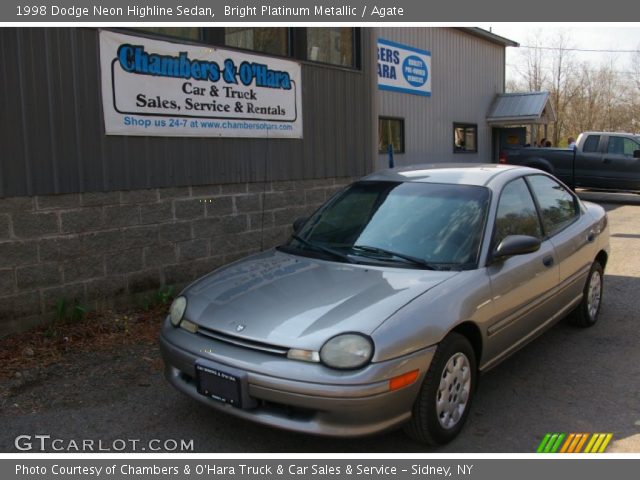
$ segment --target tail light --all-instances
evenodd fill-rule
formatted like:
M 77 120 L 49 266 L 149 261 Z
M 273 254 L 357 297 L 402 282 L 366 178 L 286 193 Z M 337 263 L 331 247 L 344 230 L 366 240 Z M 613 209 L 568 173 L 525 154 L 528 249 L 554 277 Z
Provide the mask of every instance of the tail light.
M 506 152 L 502 151 L 501 151 L 499 156 L 499 160 L 498 163 L 503 164 L 509 163 L 508 162 L 508 157 Z

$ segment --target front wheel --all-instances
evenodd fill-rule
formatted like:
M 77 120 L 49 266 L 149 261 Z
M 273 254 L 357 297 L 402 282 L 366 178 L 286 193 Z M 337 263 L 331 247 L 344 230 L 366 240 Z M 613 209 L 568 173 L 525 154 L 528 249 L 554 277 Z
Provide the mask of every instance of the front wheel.
M 584 287 L 582 301 L 573 313 L 572 323 L 580 327 L 584 328 L 593 326 L 597 322 L 601 306 L 603 294 L 603 282 L 604 278 L 603 273 L 603 268 L 599 261 L 595 261 L 592 265 Z
M 405 431 L 409 436 L 420 442 L 435 446 L 447 443 L 454 439 L 460 432 L 469 413 L 476 384 L 477 374 L 475 352 L 467 338 L 457 333 L 451 333 L 439 344 L 412 410 L 412 418 L 406 426 Z

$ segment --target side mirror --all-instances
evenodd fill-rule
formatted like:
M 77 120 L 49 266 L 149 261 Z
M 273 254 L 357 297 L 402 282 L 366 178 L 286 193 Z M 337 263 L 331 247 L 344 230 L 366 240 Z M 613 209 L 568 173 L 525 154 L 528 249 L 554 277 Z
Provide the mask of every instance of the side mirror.
M 510 235 L 506 237 L 498 244 L 493 253 L 493 259 L 505 258 L 511 256 L 531 253 L 539 250 L 541 244 L 541 240 L 532 236 L 522 235 Z
M 640 159 L 640 150 L 634 150 L 633 154 L 633 158 L 635 158 Z
M 308 219 L 308 217 L 300 217 L 293 221 L 293 232 L 296 233 L 300 231 L 300 230 L 304 225 Z

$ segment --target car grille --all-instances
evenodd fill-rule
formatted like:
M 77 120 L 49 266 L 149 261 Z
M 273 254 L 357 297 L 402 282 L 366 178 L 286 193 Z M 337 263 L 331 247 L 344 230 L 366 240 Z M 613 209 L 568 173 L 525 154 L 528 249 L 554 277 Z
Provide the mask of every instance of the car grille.
M 218 341 L 253 350 L 256 350 L 281 356 L 287 356 L 288 348 L 250 340 L 234 336 L 200 326 L 198 329 L 198 334 L 214 339 Z

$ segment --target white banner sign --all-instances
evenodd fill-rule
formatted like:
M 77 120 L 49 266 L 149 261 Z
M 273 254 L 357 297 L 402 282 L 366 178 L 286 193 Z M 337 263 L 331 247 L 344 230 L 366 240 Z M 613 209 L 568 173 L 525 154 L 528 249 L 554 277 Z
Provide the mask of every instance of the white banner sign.
M 301 85 L 301 69 L 298 63 L 281 59 L 232 51 L 211 46 L 198 46 L 155 40 L 106 31 L 100 31 L 100 52 L 103 106 L 106 134 L 113 135 L 195 136 L 219 137 L 302 138 Z
M 425 96 L 431 96 L 431 52 L 379 38 L 377 44 L 378 55 L 377 64 L 379 89 L 413 94 Z

